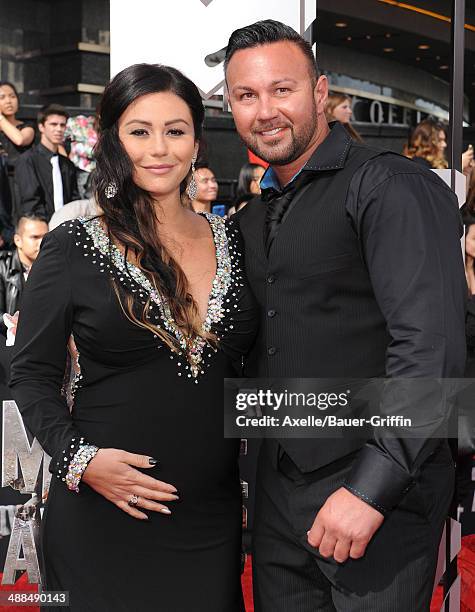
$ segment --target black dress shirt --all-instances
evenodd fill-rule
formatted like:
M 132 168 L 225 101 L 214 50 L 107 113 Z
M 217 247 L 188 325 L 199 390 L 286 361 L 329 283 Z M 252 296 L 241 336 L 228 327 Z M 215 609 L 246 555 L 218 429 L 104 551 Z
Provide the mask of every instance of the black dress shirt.
M 413 379 L 457 378 L 463 376 L 465 360 L 464 318 L 467 291 L 460 242 L 462 230 L 456 197 L 446 184 L 431 171 L 399 155 L 352 142 L 345 130 L 337 122 L 297 176 L 307 173 L 313 176 L 291 201 L 268 253 L 264 247 L 266 204 L 258 197 L 235 215 L 244 237 L 246 266 L 249 281 L 261 308 L 261 332 L 249 357 L 246 375 L 264 377 L 382 377 Z M 399 503 L 407 489 L 416 481 L 419 467 L 435 450 L 441 442 L 435 438 L 390 439 L 376 437 L 361 447 L 346 482 L 349 489 L 382 511 L 389 510 Z M 312 465 L 311 454 L 326 453 L 332 462 L 339 453 L 322 439 L 295 441 L 293 461 L 311 470 L 325 463 L 321 456 Z M 270 169 L 260 185 L 269 187 Z M 342 444 L 342 456 L 352 450 Z M 281 440 L 285 450 L 290 447 L 289 441 Z M 278 191 L 281 187 L 273 180 L 272 187 Z M 418 411 L 415 398 L 411 410 Z M 307 442 L 308 452 L 302 449 Z
M 17 161 L 15 172 L 15 181 L 18 198 L 18 215 L 32 213 L 42 215 L 49 221 L 55 210 L 54 202 L 53 171 L 51 159 L 55 154 L 40 143 L 22 154 Z M 75 165 L 63 155 L 58 155 L 63 189 L 63 204 L 79 199 Z

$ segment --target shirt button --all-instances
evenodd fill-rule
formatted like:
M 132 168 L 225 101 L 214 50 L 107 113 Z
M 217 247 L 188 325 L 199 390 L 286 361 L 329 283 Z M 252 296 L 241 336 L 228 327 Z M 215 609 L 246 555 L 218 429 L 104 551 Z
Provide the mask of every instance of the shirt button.
M 270 284 L 274 283 L 275 279 L 275 276 L 273 275 L 269 275 L 267 278 L 267 282 Z
M 277 351 L 277 348 L 272 346 L 268 348 L 268 355 L 271 356 L 275 355 Z
M 272 318 L 276 315 L 276 311 L 272 309 L 269 309 L 267 313 L 268 317 Z

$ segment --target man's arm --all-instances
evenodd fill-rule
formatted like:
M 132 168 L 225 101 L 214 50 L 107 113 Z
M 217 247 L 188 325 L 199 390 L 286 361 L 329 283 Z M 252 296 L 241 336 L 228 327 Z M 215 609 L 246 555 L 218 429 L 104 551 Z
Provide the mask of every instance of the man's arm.
M 401 389 L 406 390 L 406 404 L 424 425 L 435 431 L 442 427 L 446 414 L 438 407 L 432 414 L 427 412 L 421 414 L 412 390 L 425 387 L 420 379 L 428 380 L 428 391 L 433 392 L 430 381 L 438 378 L 462 376 L 465 362 L 465 342 L 464 327 L 466 287 L 460 244 L 460 222 L 456 197 L 437 177 L 408 169 L 406 173 L 394 173 L 388 177 L 373 177 L 368 188 L 362 181 L 349 213 L 358 232 L 377 302 L 386 320 L 391 339 L 387 352 L 386 372 L 388 377 L 401 380 L 390 381 L 397 393 L 383 398 L 382 409 L 390 411 L 396 408 L 391 402 Z M 336 560 L 343 561 L 349 556 L 357 558 L 363 554 L 368 543 L 383 521 L 384 515 L 398 504 L 412 484 L 419 468 L 440 442 L 434 437 L 396 439 L 377 432 L 359 453 L 346 480 L 345 487 L 335 492 L 322 507 L 309 534 L 309 541 L 327 556 L 334 555 Z M 443 391 L 438 399 L 443 401 Z
M 420 426 L 431 426 L 425 437 L 404 439 L 377 435 L 360 452 L 346 483 L 350 491 L 388 511 L 397 505 L 412 483 L 419 468 L 440 442 L 429 434 L 438 430 L 447 414 L 443 411 L 443 388 L 439 398 L 441 403 L 430 414 L 424 405 L 424 388 L 423 383 L 412 379 L 426 379 L 427 394 L 437 393 L 435 379 L 463 377 L 465 363 L 465 314 L 467 290 L 460 244 L 461 228 L 457 200 L 452 191 L 434 174 L 416 173 L 399 173 L 387 178 L 368 193 L 360 193 L 357 214 L 358 231 L 376 299 L 386 320 L 391 340 L 387 350 L 386 375 L 392 379 L 401 379 L 390 382 L 396 392 L 382 399 L 384 409 L 391 410 L 393 398 L 405 393 L 407 406 L 419 420 Z
M 37 173 L 34 166 L 34 162 L 30 155 L 23 154 L 18 160 L 15 169 L 15 182 L 20 202 L 20 214 L 36 213 L 40 214 L 45 212 L 44 191 L 39 181 Z
M 65 173 L 68 181 L 68 190 L 69 198 L 68 202 L 65 201 L 64 204 L 80 199 L 80 196 L 77 181 L 77 172 L 76 168 L 72 162 L 68 159 L 64 160 L 60 160 L 64 163 L 66 163 Z

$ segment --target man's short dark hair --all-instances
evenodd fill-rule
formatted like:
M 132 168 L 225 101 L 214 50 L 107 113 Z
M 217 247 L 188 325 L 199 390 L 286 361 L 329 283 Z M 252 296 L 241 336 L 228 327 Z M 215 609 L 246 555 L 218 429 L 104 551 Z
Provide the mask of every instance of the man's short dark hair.
M 37 119 L 38 124 L 44 124 L 48 117 L 52 115 L 58 115 L 62 116 L 66 118 L 66 121 L 69 117 L 69 114 L 63 106 L 58 104 L 50 104 L 45 106 L 38 112 Z
M 319 76 L 319 72 L 316 60 L 310 44 L 299 34 L 291 27 L 281 22 L 273 20 L 263 20 L 236 30 L 231 35 L 229 39 L 224 62 L 224 71 L 226 72 L 229 62 L 236 51 L 272 43 L 284 41 L 292 42 L 298 46 L 307 59 L 310 69 L 311 77 L 317 80 Z
M 18 234 L 21 232 L 22 227 L 26 221 L 34 221 L 46 223 L 48 225 L 47 218 L 42 215 L 33 213 L 29 213 L 21 216 L 16 223 L 15 228 L 15 233 Z

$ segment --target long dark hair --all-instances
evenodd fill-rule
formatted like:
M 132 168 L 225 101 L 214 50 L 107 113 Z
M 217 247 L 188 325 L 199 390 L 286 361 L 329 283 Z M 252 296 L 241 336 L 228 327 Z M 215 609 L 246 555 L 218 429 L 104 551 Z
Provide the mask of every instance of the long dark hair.
M 256 170 L 263 167 L 258 164 L 247 162 L 242 166 L 239 174 L 236 195 L 237 198 L 245 194 L 251 193 L 251 184 L 254 179 L 255 173 Z
M 120 140 L 118 133 L 118 121 L 123 113 L 137 98 L 151 93 L 170 92 L 181 98 L 189 107 L 192 117 L 196 142 L 201 138 L 204 111 L 201 96 L 194 83 L 177 70 L 167 66 L 147 64 L 135 64 L 123 70 L 107 85 L 101 101 L 99 113 L 99 137 L 95 148 L 96 166 L 94 185 L 96 199 L 104 214 L 104 219 L 111 241 L 123 245 L 126 259 L 130 253 L 135 263 L 148 278 L 166 301 L 176 324 L 187 337 L 199 335 L 196 304 L 189 293 L 186 278 L 181 268 L 173 259 L 160 241 L 158 231 L 158 222 L 153 202 L 150 194 L 136 185 L 133 179 L 133 165 Z M 157 334 L 172 348 L 177 348 L 175 339 L 166 331 L 153 325 L 147 317 L 150 299 L 144 305 L 129 293 L 124 294 L 116 281 L 115 286 L 125 313 L 134 323 Z M 118 189 L 116 195 L 108 199 L 105 194 L 107 187 L 112 184 Z
M 0 80 L 0 87 L 7 86 L 9 86 L 14 92 L 17 98 L 18 99 L 19 99 L 19 95 L 16 87 L 12 82 L 4 80 Z

